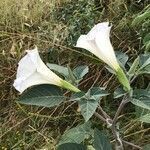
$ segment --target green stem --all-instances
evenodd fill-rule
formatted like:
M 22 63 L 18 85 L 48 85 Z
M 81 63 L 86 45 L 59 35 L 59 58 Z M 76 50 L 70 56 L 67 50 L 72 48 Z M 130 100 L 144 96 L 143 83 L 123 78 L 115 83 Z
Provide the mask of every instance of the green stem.
M 82 92 L 80 90 L 68 82 L 64 80 L 61 80 L 61 87 L 65 88 L 66 89 L 70 90 L 74 92 Z
M 129 92 L 131 89 L 129 81 L 126 76 L 126 75 L 122 69 L 122 68 L 119 67 L 116 72 L 119 82 L 124 86 L 125 90 Z

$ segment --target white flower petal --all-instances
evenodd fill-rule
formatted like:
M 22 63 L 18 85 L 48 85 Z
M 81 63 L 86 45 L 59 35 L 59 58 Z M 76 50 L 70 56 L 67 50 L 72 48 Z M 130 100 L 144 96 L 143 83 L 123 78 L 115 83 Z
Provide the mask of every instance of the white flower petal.
M 21 92 L 22 92 L 29 87 L 34 85 L 45 84 L 52 84 L 56 85 L 61 86 L 61 81 L 63 80 L 54 73 L 44 64 L 39 55 L 37 48 L 35 49 L 28 51 L 30 50 L 28 50 L 26 55 L 22 58 L 18 64 L 19 64 L 17 72 L 17 77 L 13 84 L 16 89 Z
M 108 28 L 109 22 L 102 22 L 104 23 L 100 23 L 96 25 L 91 29 L 87 35 L 88 36 L 88 40 L 95 40 L 96 35 L 100 33 L 101 33 L 101 35 L 104 39 L 103 35 L 104 36 L 108 37 L 107 36 L 109 37 L 110 30 L 111 29 L 107 30 Z M 109 28 L 111 28 L 110 26 Z
M 77 42 L 77 47 L 80 47 L 86 49 L 95 55 L 111 67 L 116 70 L 119 66 L 119 65 L 116 58 L 113 48 L 111 44 L 109 36 L 110 34 L 111 26 L 109 26 L 109 22 L 102 22 L 104 23 L 100 23 L 94 26 L 91 30 L 87 35 L 81 35 Z
M 22 79 L 24 78 L 20 78 L 16 80 L 15 80 L 14 84 L 13 84 L 16 89 L 20 92 L 22 93 L 23 91 L 32 86 L 36 85 L 45 84 L 50 84 L 48 83 L 52 84 L 53 83 L 49 81 L 44 78 L 43 77 L 43 76 L 36 72 L 35 73 L 31 75 L 31 76 L 24 80 Z
M 98 50 L 95 44 L 95 41 L 91 39 L 92 40 L 89 40 L 87 35 L 81 35 L 78 40 L 76 46 L 77 47 L 85 49 L 92 53 L 96 56 L 98 57 L 99 55 Z

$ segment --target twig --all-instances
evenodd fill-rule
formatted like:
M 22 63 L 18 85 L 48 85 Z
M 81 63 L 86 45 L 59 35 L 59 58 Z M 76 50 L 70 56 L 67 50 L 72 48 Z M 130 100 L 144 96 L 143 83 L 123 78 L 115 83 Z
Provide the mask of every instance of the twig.
M 118 119 L 118 115 L 119 116 L 126 103 L 130 102 L 129 101 L 129 97 L 126 95 L 125 95 L 119 106 L 115 115 L 113 119 L 113 124 L 117 124 L 116 123 Z
M 118 108 L 112 121 L 112 124 L 111 129 L 113 134 L 116 141 L 116 147 L 120 147 L 118 148 L 122 150 L 124 149 L 123 146 L 122 139 L 120 137 L 119 133 L 116 128 L 116 123 L 121 112 L 125 105 L 125 104 L 129 102 L 129 98 L 128 95 L 125 95 L 120 104 Z
M 143 149 L 139 146 L 127 141 L 123 140 L 121 141 L 126 144 L 131 145 L 131 146 L 141 150 Z
M 98 110 L 100 110 L 103 115 L 106 119 L 109 118 L 110 120 L 110 117 L 103 109 L 99 104 Z
M 106 123 L 106 119 L 96 112 L 95 111 L 94 115 L 101 120 Z

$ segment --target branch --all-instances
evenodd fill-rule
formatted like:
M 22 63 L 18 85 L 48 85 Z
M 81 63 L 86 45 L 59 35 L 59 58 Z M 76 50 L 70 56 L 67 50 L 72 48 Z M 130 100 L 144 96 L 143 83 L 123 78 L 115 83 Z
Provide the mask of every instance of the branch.
M 129 96 L 127 95 L 125 95 L 120 104 L 118 108 L 116 113 L 115 114 L 115 115 L 113 119 L 113 125 L 115 125 L 121 112 L 125 105 L 125 104 L 129 102 Z
M 106 113 L 100 105 L 99 104 L 98 111 L 99 109 L 105 118 L 105 119 L 109 119 L 108 118 L 110 119 L 110 116 Z
M 124 140 L 121 141 L 126 144 L 131 145 L 131 146 L 141 150 L 143 149 L 141 147 L 130 142 L 128 142 Z
M 95 111 L 94 115 L 101 120 L 106 123 L 106 119 L 96 112 Z

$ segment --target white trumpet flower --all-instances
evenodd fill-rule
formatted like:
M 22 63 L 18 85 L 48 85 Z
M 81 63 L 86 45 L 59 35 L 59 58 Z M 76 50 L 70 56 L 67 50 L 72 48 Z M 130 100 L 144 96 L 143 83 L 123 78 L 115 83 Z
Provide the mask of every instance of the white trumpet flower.
M 102 22 L 104 23 L 100 23 L 94 26 L 89 33 L 85 35 L 81 35 L 77 41 L 76 47 L 83 48 L 94 54 L 96 56 L 101 60 L 111 67 L 113 69 L 114 69 L 117 74 L 119 81 L 125 86 L 127 90 L 130 90 L 130 85 L 128 80 L 126 77 L 126 76 L 123 71 L 120 67 L 114 52 L 114 50 L 110 41 L 110 34 L 111 26 L 109 26 L 109 22 Z
M 28 53 L 19 61 L 18 65 L 19 64 L 17 72 L 16 79 L 14 82 L 13 86 L 21 93 L 28 88 L 35 85 L 46 84 L 51 84 L 55 85 L 71 90 L 75 92 L 79 92 L 80 90 L 69 83 L 62 79 L 49 69 L 44 63 L 41 59 L 38 52 L 37 48 L 34 49 L 25 51 Z

